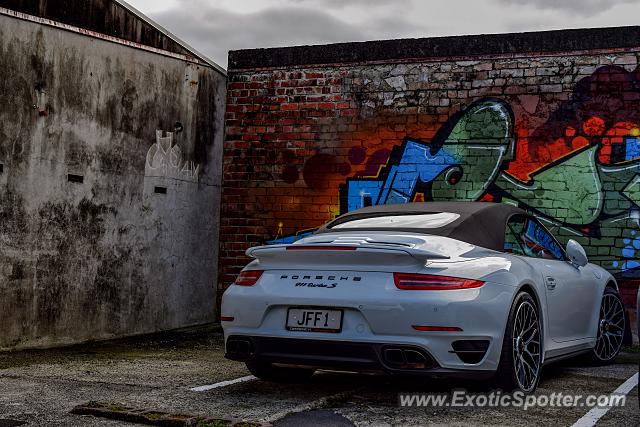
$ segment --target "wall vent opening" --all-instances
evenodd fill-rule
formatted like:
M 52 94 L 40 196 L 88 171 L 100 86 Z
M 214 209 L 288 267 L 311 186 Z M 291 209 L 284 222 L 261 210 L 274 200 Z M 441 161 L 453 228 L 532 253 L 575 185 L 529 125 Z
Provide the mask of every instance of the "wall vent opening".
M 82 175 L 72 174 L 68 174 L 68 182 L 79 183 L 83 183 L 84 179 L 84 176 Z
M 154 188 L 154 192 L 160 194 L 166 194 L 167 192 L 167 187 L 163 187 L 157 186 Z

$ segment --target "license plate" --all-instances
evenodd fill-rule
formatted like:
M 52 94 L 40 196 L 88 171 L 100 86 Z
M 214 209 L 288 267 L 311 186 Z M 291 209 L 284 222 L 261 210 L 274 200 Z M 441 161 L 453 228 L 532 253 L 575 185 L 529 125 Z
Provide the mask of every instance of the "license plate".
M 331 333 L 340 333 L 342 326 L 343 311 L 330 309 L 304 308 L 289 308 L 287 315 L 286 329 L 292 331 L 320 332 Z

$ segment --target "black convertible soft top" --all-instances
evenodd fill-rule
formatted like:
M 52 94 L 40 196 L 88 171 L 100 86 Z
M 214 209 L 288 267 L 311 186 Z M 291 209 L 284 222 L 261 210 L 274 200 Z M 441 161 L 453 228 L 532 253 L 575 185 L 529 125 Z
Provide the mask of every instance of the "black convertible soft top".
M 492 250 L 503 251 L 505 235 L 506 223 L 511 216 L 517 214 L 527 215 L 525 211 L 515 206 L 500 203 L 478 202 L 427 202 L 423 203 L 417 203 L 382 205 L 368 207 L 344 214 L 320 228 L 317 233 L 365 231 L 381 231 L 410 232 L 448 237 Z M 459 218 L 444 226 L 435 228 L 358 227 L 350 228 L 346 226 L 331 229 L 334 226 L 354 220 L 392 215 L 415 215 L 444 212 L 460 214 Z

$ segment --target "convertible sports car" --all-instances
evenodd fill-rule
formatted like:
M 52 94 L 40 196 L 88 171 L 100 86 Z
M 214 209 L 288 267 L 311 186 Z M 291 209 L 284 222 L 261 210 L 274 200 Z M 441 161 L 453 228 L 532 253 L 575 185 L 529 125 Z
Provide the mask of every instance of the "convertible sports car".
M 280 381 L 305 379 L 318 369 L 481 378 L 495 377 L 497 385 L 504 389 L 531 392 L 536 388 L 543 364 L 589 351 L 596 362 L 610 363 L 621 349 L 625 318 L 615 279 L 605 269 L 588 263 L 584 249 L 572 239 L 564 250 L 541 222 L 521 209 L 505 204 L 470 202 L 432 202 L 368 207 L 341 216 L 319 229 L 316 233 L 293 244 L 253 247 L 246 252 L 253 259 L 223 295 L 222 314 L 227 358 L 245 362 L 249 370 L 258 378 Z

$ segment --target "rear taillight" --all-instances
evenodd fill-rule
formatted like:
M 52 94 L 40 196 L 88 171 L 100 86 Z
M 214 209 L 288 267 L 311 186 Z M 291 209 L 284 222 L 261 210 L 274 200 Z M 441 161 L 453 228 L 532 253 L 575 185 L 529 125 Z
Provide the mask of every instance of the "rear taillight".
M 255 285 L 261 276 L 264 271 L 258 270 L 252 270 L 248 271 L 244 271 L 239 274 L 234 284 L 240 286 L 251 286 Z
M 417 274 L 403 273 L 394 273 L 394 281 L 397 288 L 405 290 L 444 290 L 467 289 L 481 287 L 484 283 L 483 281 L 436 275 Z

